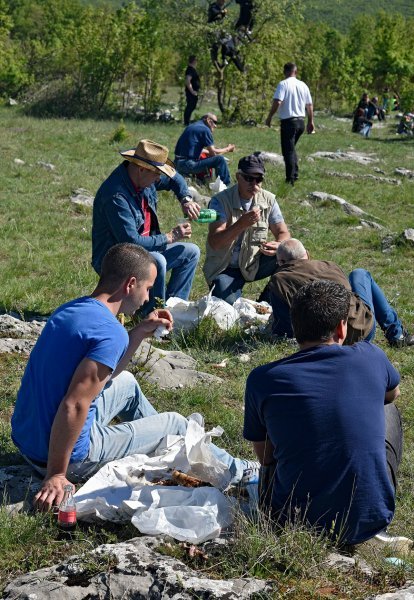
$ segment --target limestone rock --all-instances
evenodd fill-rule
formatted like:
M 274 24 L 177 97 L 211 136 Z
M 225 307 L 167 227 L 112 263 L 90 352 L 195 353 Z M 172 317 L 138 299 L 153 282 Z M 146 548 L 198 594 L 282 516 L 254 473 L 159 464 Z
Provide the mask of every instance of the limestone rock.
M 384 227 L 381 225 L 375 222 L 362 219 L 360 221 L 361 225 L 365 228 L 369 228 L 379 230 L 384 230 Z
M 414 600 L 414 586 L 410 585 L 409 587 L 404 588 L 397 591 L 379 595 L 377 595 L 371 600 Z
M 31 507 L 34 494 L 38 491 L 42 478 L 26 463 L 21 465 L 17 465 L 2 467 L 0 469 L 0 504 L 5 507 L 9 513 L 14 514 L 22 511 L 26 511 Z
M 362 179 L 370 179 L 380 183 L 386 183 L 394 185 L 401 185 L 401 180 L 394 178 L 383 177 L 377 176 L 370 174 L 366 174 L 358 175 L 345 172 L 327 171 L 326 174 L 330 176 L 347 179 L 353 180 Z M 382 172 L 381 170 L 378 171 Z
M 15 353 L 20 353 L 29 354 L 31 351 L 35 343 L 35 340 L 24 339 L 6 338 L 0 338 L 0 354 Z
M 25 165 L 25 161 L 21 160 L 21 159 L 16 158 L 15 157 L 14 162 L 16 165 L 21 166 Z
M 201 193 L 195 186 L 191 185 L 188 189 L 194 201 L 198 203 L 199 205 L 203 207 L 207 207 L 212 197 L 201 194 Z
M 284 160 L 282 155 L 276 153 L 268 152 L 260 152 L 259 156 L 263 161 L 276 166 L 284 164 Z
M 89 207 L 93 206 L 94 197 L 89 193 L 89 191 L 83 188 L 80 188 L 73 190 L 70 200 L 75 204 Z
M 407 243 L 411 245 L 414 245 L 414 229 L 410 228 L 405 230 L 404 231 L 402 234 L 402 240 Z
M 39 336 L 45 324 L 46 323 L 34 320 L 32 321 L 23 321 L 8 314 L 0 315 L 0 338 L 2 337 L 19 338 L 17 339 L 26 338 L 33 338 Z
M 345 200 L 335 195 L 322 192 L 317 191 L 309 193 L 309 198 L 313 200 L 331 201 L 340 205 L 345 212 L 350 215 L 355 216 L 360 216 L 367 215 L 367 213 L 355 205 L 349 203 Z
M 404 168 L 396 168 L 395 170 L 395 174 L 402 175 L 400 176 L 406 177 L 409 179 L 414 179 L 414 171 Z
M 107 544 L 99 547 L 91 553 L 91 558 L 85 560 L 81 557 L 73 556 L 60 565 L 42 569 L 19 577 L 5 588 L 5 596 L 10 600 L 34 599 L 39 600 L 86 600 L 92 598 L 121 598 L 125 600 L 150 598 L 164 600 L 189 600 L 194 598 L 235 600 L 251 598 L 255 595 L 270 593 L 272 587 L 263 580 L 250 579 L 213 580 L 202 576 L 174 558 L 161 555 L 156 551 L 161 541 L 148 538 L 135 538 L 126 542 L 114 545 Z M 112 555 L 112 561 L 118 564 L 108 572 L 103 569 L 95 574 L 91 574 L 90 565 L 94 557 L 98 560 L 101 555 Z
M 8 101 L 8 105 L 10 106 L 14 106 L 18 105 L 18 101 L 10 97 L 9 97 Z
M 55 170 L 55 165 L 51 164 L 53 163 L 49 163 L 42 161 L 38 161 L 37 164 L 47 170 L 51 171 Z
M 133 358 L 131 363 L 142 366 L 145 368 L 140 376 L 162 388 L 175 388 L 190 387 L 200 383 L 213 384 L 223 382 L 219 377 L 202 372 L 196 370 L 196 360 L 182 352 L 178 351 L 173 351 L 161 350 L 152 346 L 149 342 L 144 341 L 138 349 Z
M 345 152 L 338 150 L 334 152 L 319 151 L 310 155 L 311 158 L 323 158 L 331 160 L 352 161 L 362 164 L 366 165 L 374 162 L 378 162 L 377 158 L 370 155 L 365 154 L 351 151 Z

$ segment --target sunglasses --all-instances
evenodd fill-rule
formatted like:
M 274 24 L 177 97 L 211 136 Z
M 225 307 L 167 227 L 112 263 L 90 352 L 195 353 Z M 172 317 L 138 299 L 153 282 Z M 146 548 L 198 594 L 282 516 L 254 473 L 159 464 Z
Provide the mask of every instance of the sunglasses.
M 264 178 L 263 175 L 252 176 L 241 173 L 241 174 L 243 178 L 246 182 L 251 183 L 255 182 L 259 184 L 263 182 Z

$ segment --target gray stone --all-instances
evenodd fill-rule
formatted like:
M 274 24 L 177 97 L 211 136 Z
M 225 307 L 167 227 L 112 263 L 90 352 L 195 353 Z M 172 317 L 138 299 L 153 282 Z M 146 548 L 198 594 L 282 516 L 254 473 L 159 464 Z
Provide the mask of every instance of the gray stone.
M 9 97 L 8 101 L 8 105 L 10 106 L 14 106 L 18 105 L 18 101 L 10 97 Z
M 361 225 L 365 228 L 369 228 L 379 230 L 384 230 L 384 227 L 381 225 L 375 222 L 361 219 L 360 221 Z
M 339 204 L 346 213 L 352 216 L 360 216 L 367 215 L 367 213 L 355 205 L 349 203 L 342 198 L 335 195 L 322 192 L 316 191 L 309 194 L 309 198 L 313 200 L 330 201 Z
M 29 354 L 35 343 L 35 340 L 29 339 L 0 338 L 0 354 L 15 353 L 22 353 Z
M 393 178 L 383 177 L 376 176 L 371 174 L 363 174 L 359 175 L 343 172 L 329 171 L 325 173 L 330 176 L 352 180 L 361 179 L 370 179 L 380 183 L 385 183 L 395 185 L 401 185 L 401 180 Z
M 202 372 L 196 370 L 196 360 L 182 352 L 161 350 L 153 346 L 145 340 L 138 349 L 132 360 L 133 364 L 144 367 L 144 370 L 140 374 L 140 378 L 144 378 L 162 388 L 175 388 L 190 387 L 201 383 L 210 384 L 222 383 L 222 381 L 219 377 Z
M 16 158 L 15 157 L 14 162 L 16 165 L 21 166 L 25 165 L 25 161 L 21 160 L 21 159 Z
M 414 229 L 410 228 L 403 231 L 402 236 L 403 241 L 409 243 L 410 245 L 414 245 Z
M 69 200 L 75 204 L 90 207 L 94 206 L 93 205 L 94 198 L 89 191 L 83 188 L 74 189 Z
M 268 152 L 261 152 L 259 156 L 263 161 L 276 166 L 284 164 L 284 160 L 282 155 L 276 153 Z
M 95 549 L 88 558 L 73 556 L 60 565 L 42 569 L 17 578 L 6 587 L 5 596 L 9 600 L 22 600 L 32 598 L 38 600 L 86 600 L 92 598 L 117 598 L 125 600 L 153 598 L 163 600 L 189 600 L 194 598 L 235 600 L 251 598 L 255 594 L 266 594 L 271 592 L 271 585 L 265 581 L 252 579 L 241 579 L 219 580 L 209 579 L 188 568 L 185 564 L 171 557 L 161 555 L 156 551 L 161 541 L 145 537 L 114 545 L 106 544 Z M 99 556 L 109 556 L 118 564 L 109 571 L 103 569 L 95 574 L 91 574 L 90 567 L 95 557 L 98 565 Z
M 354 569 L 356 562 L 355 558 L 343 555 L 335 552 L 329 553 L 324 562 L 327 567 L 335 569 L 342 572 L 348 572 Z
M 42 161 L 37 161 L 37 164 L 47 170 L 51 171 L 55 170 L 55 165 L 51 164 L 53 163 L 49 163 Z
M 0 504 L 5 507 L 10 514 L 16 514 L 20 512 L 29 510 L 32 505 L 32 501 L 34 494 L 38 491 L 42 478 L 26 463 L 21 465 L 17 465 L 2 467 L 0 469 Z
M 395 170 L 395 174 L 402 175 L 400 176 L 406 177 L 409 179 L 414 179 L 414 171 L 404 168 L 396 168 Z
M 331 160 L 351 161 L 366 165 L 374 162 L 378 162 L 377 158 L 371 155 L 351 151 L 345 152 L 341 151 L 340 149 L 335 152 L 329 152 L 321 151 L 311 154 L 309 158 L 323 158 Z
M 191 184 L 188 188 L 193 200 L 203 207 L 207 207 L 211 199 L 211 197 L 202 194 L 198 188 Z
M 34 320 L 32 321 L 23 321 L 8 314 L 0 315 L 0 337 L 25 338 L 34 338 L 39 336 L 45 324 L 46 323 Z
M 414 586 L 410 584 L 410 586 L 399 590 L 394 592 L 390 592 L 385 594 L 378 595 L 371 597 L 374 600 L 414 600 Z

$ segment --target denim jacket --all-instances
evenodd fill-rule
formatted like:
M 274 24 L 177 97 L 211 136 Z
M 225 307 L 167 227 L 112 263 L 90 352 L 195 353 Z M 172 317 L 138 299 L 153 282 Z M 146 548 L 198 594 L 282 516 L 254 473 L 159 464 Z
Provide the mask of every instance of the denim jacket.
M 172 179 L 162 175 L 158 182 L 137 193 L 128 174 L 127 169 L 128 161 L 123 162 L 110 175 L 99 188 L 94 201 L 93 210 L 92 237 L 92 265 L 96 272 L 100 273 L 102 260 L 109 248 L 118 243 L 125 242 L 138 244 L 147 250 L 161 252 L 165 250 L 167 245 L 167 236 L 160 232 L 157 215 L 157 191 L 172 191 L 180 202 L 190 195 L 187 185 L 183 177 L 177 173 Z M 144 215 L 142 209 L 142 197 L 148 198 L 148 206 L 152 213 L 152 229 L 149 236 L 141 236 L 144 225 Z

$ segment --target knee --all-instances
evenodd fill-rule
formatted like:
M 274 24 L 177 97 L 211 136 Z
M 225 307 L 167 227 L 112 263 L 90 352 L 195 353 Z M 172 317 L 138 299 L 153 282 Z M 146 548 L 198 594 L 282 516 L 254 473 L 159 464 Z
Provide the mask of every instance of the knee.
M 140 389 L 139 385 L 135 377 L 131 372 L 127 371 L 123 371 L 114 379 L 112 379 L 109 381 L 114 382 L 118 385 L 122 385 L 123 389 L 128 389 L 127 395 L 135 395 Z
M 151 253 L 156 262 L 157 274 L 157 276 L 164 276 L 165 278 L 167 263 L 165 257 L 161 254 L 157 252 L 155 253 Z
M 368 276 L 370 277 L 370 273 L 366 270 L 361 268 L 357 268 L 352 271 L 349 276 L 350 281 L 354 280 L 355 279 L 360 279 L 365 277 Z
M 190 262 L 193 262 L 197 264 L 200 258 L 200 248 L 195 244 L 191 243 L 187 243 L 185 244 L 186 250 L 186 254 Z
M 185 435 L 187 430 L 188 424 L 187 419 L 180 414 L 176 412 L 169 412 L 165 414 L 167 414 L 170 422 L 171 428 L 171 435 Z

